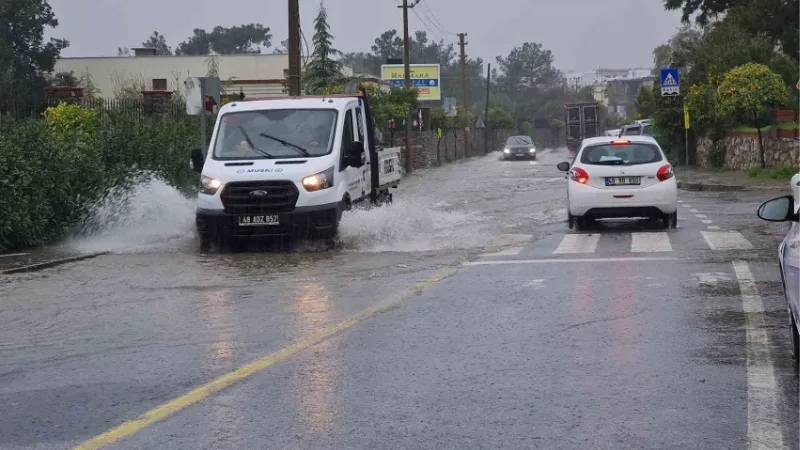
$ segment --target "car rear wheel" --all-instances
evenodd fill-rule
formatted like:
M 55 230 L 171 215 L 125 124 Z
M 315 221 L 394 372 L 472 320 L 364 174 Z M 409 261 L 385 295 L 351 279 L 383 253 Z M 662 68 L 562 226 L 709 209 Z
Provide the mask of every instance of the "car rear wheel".
M 662 216 L 662 219 L 664 227 L 667 228 L 676 229 L 677 227 L 677 211 L 674 213 L 670 214 L 666 214 Z
M 797 325 L 790 310 L 790 331 L 792 335 L 792 353 L 794 364 L 796 369 L 800 367 L 800 335 L 798 331 Z

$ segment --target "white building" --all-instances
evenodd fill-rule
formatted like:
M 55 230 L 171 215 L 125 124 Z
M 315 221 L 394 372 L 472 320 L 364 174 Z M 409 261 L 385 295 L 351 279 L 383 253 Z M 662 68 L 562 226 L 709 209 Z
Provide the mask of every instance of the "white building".
M 194 76 L 207 76 L 211 68 L 216 65 L 219 77 L 223 82 L 225 94 L 233 95 L 242 92 L 248 97 L 284 96 L 283 85 L 288 73 L 288 54 L 246 54 L 224 55 L 156 56 L 152 49 L 135 49 L 135 56 L 99 57 L 83 57 L 61 58 L 57 61 L 54 72 L 72 72 L 78 77 L 89 75 L 95 88 L 99 90 L 99 95 L 108 98 L 114 98 L 126 91 L 173 91 L 181 89 L 184 79 Z M 351 68 L 344 68 L 345 75 L 352 75 Z

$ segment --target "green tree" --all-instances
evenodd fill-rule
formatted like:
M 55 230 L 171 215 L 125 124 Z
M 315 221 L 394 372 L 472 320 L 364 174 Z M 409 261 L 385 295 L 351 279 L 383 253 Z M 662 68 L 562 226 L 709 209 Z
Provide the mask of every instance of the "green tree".
M 68 40 L 52 38 L 45 42 L 44 35 L 46 29 L 58 27 L 58 22 L 47 0 L 14 0 L 0 5 L 0 98 L 7 100 L 31 100 L 42 95 L 41 89 L 46 82 L 45 75 L 53 71 L 56 61 L 62 50 L 68 47 Z
M 634 105 L 637 113 L 643 118 L 650 118 L 655 111 L 655 105 L 652 88 L 641 86 L 634 100 Z
M 726 74 L 724 79 L 717 89 L 716 96 L 717 100 L 716 107 L 718 115 L 736 118 L 742 122 L 756 127 L 759 139 L 759 149 L 761 168 L 766 167 L 761 128 L 770 123 L 769 113 L 775 108 L 785 103 L 788 97 L 786 88 L 780 76 L 771 71 L 767 66 L 753 63 L 748 63 L 733 69 Z
M 342 65 L 340 61 L 333 58 L 341 56 L 341 52 L 333 48 L 332 43 L 333 39 L 328 22 L 328 14 L 323 2 L 320 2 L 319 11 L 314 23 L 313 49 L 310 60 L 305 69 L 303 85 L 307 92 L 321 93 L 330 88 L 333 84 L 342 79 Z
M 491 130 L 509 129 L 514 126 L 514 118 L 509 112 L 502 109 L 496 108 L 490 108 L 488 116 L 488 124 Z
M 525 121 L 520 124 L 519 129 L 520 133 L 524 135 L 531 135 L 533 131 L 533 127 L 531 123 L 527 121 Z
M 171 47 L 167 43 L 165 37 L 157 31 L 154 31 L 152 35 L 145 41 L 141 44 L 145 48 L 150 48 L 155 49 L 157 55 L 172 55 L 172 51 Z
M 178 44 L 175 50 L 175 55 L 207 55 L 211 53 L 224 54 L 261 53 L 263 49 L 268 49 L 271 45 L 272 34 L 270 28 L 256 23 L 228 27 L 217 26 L 210 32 L 198 28 L 193 30 L 193 35 L 186 40 Z

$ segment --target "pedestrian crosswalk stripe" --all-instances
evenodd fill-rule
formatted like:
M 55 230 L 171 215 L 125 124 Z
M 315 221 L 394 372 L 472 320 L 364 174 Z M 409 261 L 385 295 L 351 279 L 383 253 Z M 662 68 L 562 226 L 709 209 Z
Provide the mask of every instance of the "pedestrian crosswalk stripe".
M 712 251 L 713 250 L 748 250 L 753 248 L 752 244 L 739 232 L 729 231 L 725 232 L 721 231 L 701 231 L 704 239 Z
M 602 234 L 567 234 L 553 253 L 554 254 L 590 253 L 593 253 L 596 249 Z
M 631 248 L 631 252 L 637 253 L 652 252 L 667 252 L 672 251 L 672 246 L 668 234 L 665 232 L 659 232 L 657 233 L 632 233 Z

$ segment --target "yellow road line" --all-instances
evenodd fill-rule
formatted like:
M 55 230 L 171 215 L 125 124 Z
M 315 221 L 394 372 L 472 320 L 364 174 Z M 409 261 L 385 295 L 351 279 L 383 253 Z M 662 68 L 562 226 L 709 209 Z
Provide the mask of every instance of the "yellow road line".
M 254 361 L 195 389 L 190 392 L 148 411 L 136 419 L 122 424 L 77 446 L 74 450 L 88 450 L 99 449 L 119 441 L 196 403 L 283 360 L 324 341 L 358 323 L 394 308 L 413 295 L 419 295 L 426 289 L 455 274 L 457 269 L 446 269 L 427 279 L 373 307 L 365 309 L 337 324 L 325 328 L 289 346 Z

